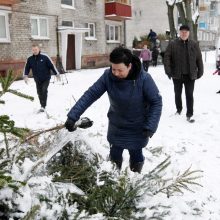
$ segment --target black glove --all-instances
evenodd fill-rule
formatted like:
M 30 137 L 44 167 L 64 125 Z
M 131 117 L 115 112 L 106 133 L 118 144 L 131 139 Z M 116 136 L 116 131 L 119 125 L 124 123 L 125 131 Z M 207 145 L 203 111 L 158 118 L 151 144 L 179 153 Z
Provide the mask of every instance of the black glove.
M 145 130 L 144 129 L 143 134 L 146 138 L 151 138 L 153 135 L 155 133 L 149 130 Z
M 76 130 L 75 121 L 71 120 L 73 119 L 68 118 L 65 123 L 64 125 L 66 129 L 70 132 L 75 131 Z

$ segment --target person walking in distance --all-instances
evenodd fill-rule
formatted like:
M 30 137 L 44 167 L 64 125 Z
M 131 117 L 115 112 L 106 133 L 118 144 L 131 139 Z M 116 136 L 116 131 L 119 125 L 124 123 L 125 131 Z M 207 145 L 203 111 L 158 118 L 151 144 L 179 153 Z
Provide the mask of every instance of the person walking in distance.
M 175 96 L 175 101 L 177 112 L 177 114 L 181 114 L 182 110 L 182 97 L 181 99 L 183 84 L 185 88 L 186 104 L 187 109 L 186 114 L 187 121 L 194 122 L 192 118 L 194 111 L 193 106 L 194 108 L 194 98 L 193 96 L 195 80 L 200 78 L 203 74 L 203 63 L 201 51 L 199 47 L 198 43 L 190 39 L 189 40 L 190 30 L 188 25 L 181 25 L 179 31 L 181 32 L 179 33 L 180 37 L 170 42 L 165 52 L 164 59 L 164 64 L 165 72 L 170 79 L 172 78 L 173 80 Z
M 26 84 L 28 83 L 28 76 L 30 72 L 31 69 L 32 71 L 34 80 L 36 84 L 37 93 L 38 95 L 41 107 L 39 111 L 40 112 L 44 112 L 46 107 L 47 101 L 48 88 L 51 76 L 51 70 L 56 76 L 58 81 L 60 81 L 60 75 L 49 56 L 46 54 L 41 53 L 40 49 L 38 45 L 33 45 L 32 47 L 32 51 L 33 55 L 28 58 L 24 69 L 24 75 L 23 77 Z
M 143 49 L 141 51 L 139 58 L 142 59 L 143 67 L 146 72 L 148 72 L 149 65 L 151 60 L 151 52 L 148 48 L 147 45 L 144 45 Z
M 83 113 L 91 104 L 97 100 L 107 91 L 110 104 L 109 110 L 107 115 L 109 120 L 107 139 L 110 144 L 110 160 L 116 164 L 119 169 L 121 168 L 123 159 L 122 155 L 124 150 L 127 149 L 130 155 L 130 169 L 134 172 L 141 172 L 144 162 L 144 157 L 141 149 L 146 146 L 149 140 L 153 135 L 157 129 L 161 114 L 162 106 L 162 98 L 156 85 L 151 76 L 141 68 L 141 63 L 138 57 L 133 54 L 129 49 L 118 47 L 111 52 L 110 57 L 111 67 L 105 70 L 103 74 L 82 96 L 72 108 L 68 114 L 65 126 L 70 132 L 75 130 L 75 123 Z

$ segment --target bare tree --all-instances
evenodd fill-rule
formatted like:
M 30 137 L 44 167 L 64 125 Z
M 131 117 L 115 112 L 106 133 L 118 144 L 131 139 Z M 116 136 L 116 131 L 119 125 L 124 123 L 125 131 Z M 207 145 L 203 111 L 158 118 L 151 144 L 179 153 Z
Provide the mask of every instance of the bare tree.
M 174 7 L 175 5 L 177 9 L 179 14 L 181 24 L 187 24 L 190 28 L 191 31 L 190 38 L 196 41 L 197 41 L 197 35 L 198 21 L 199 15 L 198 11 L 199 5 L 199 0 L 166 0 L 166 3 L 168 7 L 168 15 L 170 30 L 171 34 L 171 38 L 174 39 L 175 37 L 175 31 L 172 30 L 175 30 L 174 15 L 173 16 L 174 11 Z

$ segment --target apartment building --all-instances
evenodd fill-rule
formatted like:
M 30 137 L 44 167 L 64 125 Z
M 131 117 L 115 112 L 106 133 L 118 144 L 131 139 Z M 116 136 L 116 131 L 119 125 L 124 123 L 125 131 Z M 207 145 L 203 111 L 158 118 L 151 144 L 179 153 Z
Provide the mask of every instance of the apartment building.
M 21 71 L 25 64 L 26 59 L 31 53 L 31 45 L 38 44 L 43 52 L 45 52 L 55 61 L 58 54 L 60 55 L 65 70 L 71 70 L 83 68 L 99 67 L 109 65 L 108 56 L 111 50 L 115 47 L 125 43 L 124 24 L 126 20 L 131 18 L 131 4 L 129 0 L 117 0 L 115 1 L 105 0 L 30 0 L 0 0 L 0 74 L 4 75 L 9 68 Z
M 126 20 L 126 34 L 127 38 L 126 41 L 126 45 L 130 48 L 132 48 L 132 43 L 135 36 L 136 36 L 139 40 L 141 36 L 146 35 L 149 33 L 150 29 L 152 29 L 158 34 L 165 34 L 166 30 L 169 29 L 169 26 L 167 14 L 167 8 L 166 1 L 164 0 L 132 0 L 131 4 L 132 8 L 132 19 L 130 20 Z

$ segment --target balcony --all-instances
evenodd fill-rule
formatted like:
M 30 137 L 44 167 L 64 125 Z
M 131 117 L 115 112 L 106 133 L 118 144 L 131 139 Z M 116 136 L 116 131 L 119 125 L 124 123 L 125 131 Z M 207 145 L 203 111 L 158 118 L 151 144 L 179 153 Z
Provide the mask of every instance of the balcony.
M 21 0 L 0 0 L 0 5 L 6 6 L 10 6 L 17 3 L 21 2 Z
M 110 0 L 106 0 L 105 3 L 105 19 L 113 20 L 117 21 L 121 21 L 129 19 L 131 19 L 132 15 L 131 10 L 131 5 L 129 0 L 116 0 L 114 1 Z

